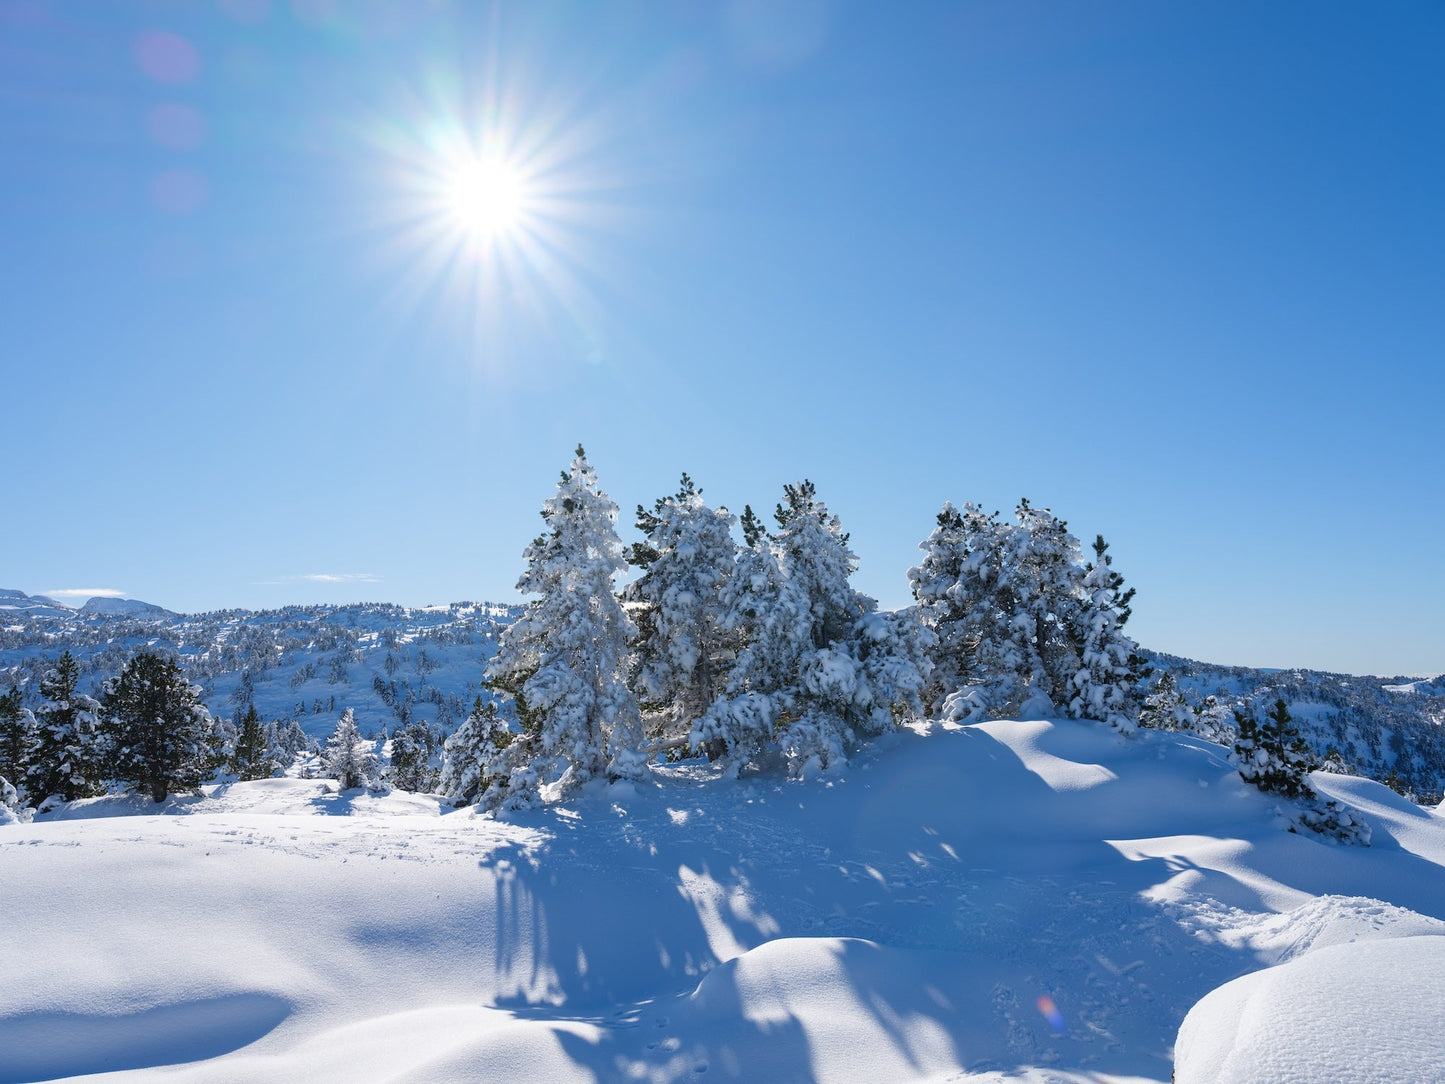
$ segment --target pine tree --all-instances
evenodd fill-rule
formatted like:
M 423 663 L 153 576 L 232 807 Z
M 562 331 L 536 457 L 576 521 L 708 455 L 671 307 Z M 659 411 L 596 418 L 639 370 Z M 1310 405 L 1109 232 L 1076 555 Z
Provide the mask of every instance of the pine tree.
M 36 712 L 35 742 L 24 787 L 30 798 L 37 803 L 50 796 L 57 796 L 65 802 L 99 793 L 102 770 L 101 737 L 98 726 L 100 705 L 95 699 L 78 692 L 79 665 L 67 650 L 40 680 L 40 692 L 44 701 Z
M 500 789 L 495 796 L 499 802 L 506 797 L 502 792 L 510 776 L 510 764 L 505 772 L 492 768 L 499 756 L 512 742 L 513 736 L 499 715 L 494 702 L 484 702 L 478 695 L 468 719 L 445 741 L 441 776 L 437 791 L 459 806 L 470 805 L 484 799 L 489 788 L 496 786 Z
M 268 778 L 276 771 L 279 764 L 268 755 L 269 750 L 266 731 L 254 706 L 250 703 L 237 731 L 231 763 L 231 770 L 240 780 L 247 781 Z
M 1094 543 L 1095 559 L 1087 568 L 1082 583 L 1082 604 L 1069 608 L 1081 665 L 1071 680 L 1073 695 L 1068 708 L 1072 717 L 1105 722 L 1126 733 L 1134 730 L 1139 721 L 1139 700 L 1136 692 L 1141 664 L 1136 644 L 1121 630 L 1128 619 L 1134 590 L 1122 590 L 1123 578 L 1113 570 L 1106 542 L 1100 534 Z
M 380 775 L 377 756 L 370 748 L 371 743 L 361 737 L 355 723 L 353 710 L 349 707 L 344 709 L 322 755 L 322 766 L 329 776 L 337 781 L 339 790 L 343 791 L 363 787 L 374 789 L 380 785 Z
M 628 561 L 643 572 L 623 593 L 638 629 L 632 682 L 635 694 L 650 720 L 649 736 L 667 741 L 684 741 L 693 721 L 704 714 L 725 688 L 736 639 L 724 624 L 724 599 L 736 562 L 737 547 L 730 535 L 734 517 L 724 509 L 714 510 L 702 501 L 701 492 L 684 472 L 677 494 L 657 500 L 651 513 L 639 505 L 636 526 L 646 534 L 645 540 L 629 548 Z
M 613 580 L 626 566 L 616 531 L 617 505 L 598 488 L 595 472 L 579 445 L 576 457 L 542 511 L 547 530 L 524 551 L 527 567 L 516 585 L 522 594 L 538 596 L 501 635 L 497 651 L 486 669 L 489 687 L 514 698 L 524 734 L 508 748 L 509 774 L 502 803 L 512 809 L 537 804 L 542 783 L 555 783 L 559 796 L 596 777 L 634 776 L 644 769 L 640 754 L 641 722 L 637 702 L 628 686 L 629 644 L 635 627 L 614 593 Z
M 23 792 L 25 780 L 30 772 L 36 741 L 37 723 L 31 711 L 22 705 L 22 694 L 18 688 L 13 687 L 8 694 L 0 695 L 0 778 L 10 781 Z M 17 793 L 17 802 L 26 798 L 25 793 Z
M 148 652 L 141 652 L 133 657 L 119 676 L 107 682 L 101 713 L 111 749 L 113 778 L 149 795 L 160 803 L 172 792 L 195 790 L 216 765 L 216 729 L 211 716 L 200 700 L 200 688 L 189 684 L 176 661 Z

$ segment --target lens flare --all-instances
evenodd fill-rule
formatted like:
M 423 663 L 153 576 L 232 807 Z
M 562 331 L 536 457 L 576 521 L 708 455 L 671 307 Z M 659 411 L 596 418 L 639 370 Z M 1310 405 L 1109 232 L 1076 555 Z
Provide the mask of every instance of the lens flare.
M 1051 998 L 1045 994 L 1037 999 L 1037 1006 L 1040 1012 L 1045 1018 L 1056 1033 L 1061 1034 L 1066 1033 L 1067 1025 L 1063 1016 Z

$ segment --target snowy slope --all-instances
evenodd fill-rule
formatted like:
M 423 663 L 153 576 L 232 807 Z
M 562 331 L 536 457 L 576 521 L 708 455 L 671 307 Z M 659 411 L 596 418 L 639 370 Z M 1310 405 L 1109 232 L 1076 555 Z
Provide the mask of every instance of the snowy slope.
M 699 762 L 666 767 L 653 785 L 597 786 L 575 804 L 502 822 L 415 796 L 333 795 L 320 782 L 275 778 L 154 806 L 129 798 L 93 799 L 31 824 L 0 828 L 8 921 L 0 927 L 0 956 L 17 980 L 0 985 L 0 1082 L 127 1069 L 110 1081 L 151 1079 L 160 1064 L 174 1080 L 820 1080 L 1169 1078 L 1176 1030 L 1196 1001 L 1238 976 L 1354 942 L 1445 934 L 1445 821 L 1372 781 L 1316 774 L 1316 787 L 1362 811 L 1374 828 L 1373 848 L 1343 847 L 1286 832 L 1273 800 L 1243 786 L 1216 745 L 1147 731 L 1130 738 L 1085 723 L 1001 722 L 903 731 L 872 746 L 835 780 L 792 784 L 766 773 L 721 781 Z

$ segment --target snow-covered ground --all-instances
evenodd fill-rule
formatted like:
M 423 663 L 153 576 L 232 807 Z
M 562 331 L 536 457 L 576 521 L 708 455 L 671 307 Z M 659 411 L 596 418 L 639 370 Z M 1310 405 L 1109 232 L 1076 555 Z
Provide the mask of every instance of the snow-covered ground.
M 1439 1056 L 1420 1026 L 1420 1004 L 1438 1004 L 1445 919 L 1445 818 L 1358 777 L 1316 774 L 1315 787 L 1361 811 L 1374 828 L 1374 847 L 1347 847 L 1287 832 L 1273 800 L 1243 785 L 1217 745 L 1161 732 L 1124 737 L 1097 724 L 1005 721 L 902 731 L 869 747 L 843 776 L 794 784 L 767 773 L 725 781 L 698 763 L 661 769 L 656 784 L 597 786 L 573 804 L 500 822 L 420 796 L 336 794 L 323 782 L 287 778 L 236 784 L 158 807 L 138 798 L 95 799 L 1 831 L 0 1083 L 115 1072 L 105 1080 L 247 1081 L 702 1080 L 1169 1080 L 1178 1027 L 1198 1001 L 1180 1046 L 1180 1080 L 1289 1062 L 1289 1041 L 1314 1052 L 1309 1079 L 1363 1079 L 1367 1059 Z

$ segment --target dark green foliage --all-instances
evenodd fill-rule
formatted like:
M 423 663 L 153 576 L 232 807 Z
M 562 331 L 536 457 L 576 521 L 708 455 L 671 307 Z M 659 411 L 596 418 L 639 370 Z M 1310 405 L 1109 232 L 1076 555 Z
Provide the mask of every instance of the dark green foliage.
M 18 688 L 12 688 L 10 692 L 0 696 L 0 777 L 14 785 L 22 785 L 30 769 L 32 755 L 35 742 L 35 721 L 31 713 L 22 706 L 22 697 Z
M 234 750 L 231 760 L 231 770 L 243 781 L 268 778 L 275 772 L 277 765 L 268 755 L 268 747 L 266 731 L 254 706 L 250 705 L 238 728 Z
M 97 713 L 99 706 L 94 699 L 77 691 L 80 669 L 76 661 L 67 650 L 39 682 L 44 702 L 36 713 L 35 741 L 25 785 L 30 798 L 38 802 L 52 795 L 70 801 L 100 793 L 101 755 Z
M 1279 698 L 1261 723 L 1252 713 L 1235 712 L 1239 731 L 1234 748 L 1242 778 L 1265 792 L 1278 794 L 1291 799 L 1314 795 L 1305 778 L 1311 766 L 1311 757 L 1298 731 L 1293 725 L 1284 700 Z
M 159 803 L 171 793 L 196 789 L 210 771 L 218 751 L 213 747 L 214 729 L 210 715 L 199 700 L 197 688 L 189 684 L 179 665 L 173 660 L 144 651 L 131 659 L 120 676 L 108 683 L 103 705 L 103 722 L 112 750 L 111 774 L 115 780 L 150 795 Z
M 756 547 L 766 536 L 767 532 L 762 520 L 753 511 L 750 505 L 745 505 L 744 512 L 739 521 L 742 531 L 745 545 L 750 548 Z
M 390 775 L 392 784 L 398 789 L 415 793 L 430 793 L 436 788 L 437 772 L 430 763 L 435 751 L 435 737 L 425 723 L 413 722 L 395 731 L 391 740 Z

